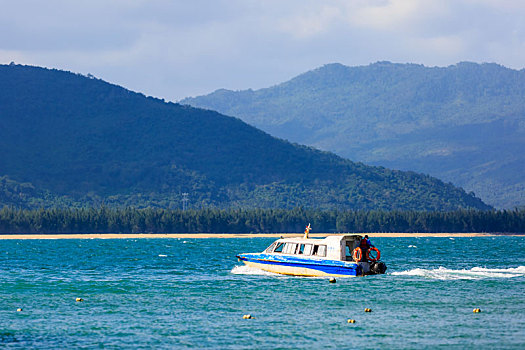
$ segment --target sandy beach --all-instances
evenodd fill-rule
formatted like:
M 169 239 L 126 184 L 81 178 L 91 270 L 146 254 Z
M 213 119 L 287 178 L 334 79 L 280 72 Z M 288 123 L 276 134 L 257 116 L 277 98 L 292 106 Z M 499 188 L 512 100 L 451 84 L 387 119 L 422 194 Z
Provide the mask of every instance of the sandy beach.
M 301 237 L 303 234 L 294 233 L 290 234 L 268 233 L 259 234 L 223 233 L 216 234 L 210 233 L 203 233 L 183 234 L 172 233 L 168 234 L 0 234 L 0 239 L 129 239 L 152 238 L 242 238 L 269 237 Z M 475 233 L 366 233 L 371 237 L 462 237 L 479 237 L 500 236 L 504 235 L 509 236 L 520 236 L 513 234 Z M 315 233 L 308 236 L 313 237 L 321 238 L 331 234 L 323 233 Z

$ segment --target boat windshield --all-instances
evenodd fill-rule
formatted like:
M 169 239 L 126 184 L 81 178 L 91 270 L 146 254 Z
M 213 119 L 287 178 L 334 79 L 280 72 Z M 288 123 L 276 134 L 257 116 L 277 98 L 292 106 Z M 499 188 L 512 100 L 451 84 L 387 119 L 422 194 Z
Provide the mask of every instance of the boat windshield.
M 280 252 L 278 253 L 282 252 L 285 245 L 284 242 L 279 242 L 276 246 L 274 250 L 272 251 L 275 252 Z
M 273 251 L 274 248 L 277 243 L 278 242 L 273 242 L 269 247 L 265 249 L 265 252 L 269 252 L 268 253 Z

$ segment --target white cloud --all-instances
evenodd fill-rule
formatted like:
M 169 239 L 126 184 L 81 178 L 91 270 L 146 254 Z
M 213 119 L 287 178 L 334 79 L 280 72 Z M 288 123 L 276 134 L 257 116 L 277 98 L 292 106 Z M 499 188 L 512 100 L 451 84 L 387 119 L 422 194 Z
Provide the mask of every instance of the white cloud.
M 279 83 L 305 71 L 330 62 L 339 62 L 349 65 L 366 64 L 380 60 L 421 63 L 428 65 L 449 65 L 460 61 L 495 62 L 515 68 L 522 68 L 525 61 L 525 2 L 486 0 L 258 0 L 177 1 L 169 0 L 76 0 L 18 1 L 0 0 L 0 59 L 2 63 L 17 62 L 66 69 L 86 74 L 90 73 L 109 81 L 149 94 L 174 100 L 187 96 L 206 93 L 218 88 L 242 89 L 263 87 Z
M 351 5 L 347 7 L 347 13 L 349 22 L 353 25 L 379 30 L 389 30 L 396 29 L 407 26 L 416 18 L 421 15 L 421 11 L 425 8 L 421 2 L 417 0 L 402 0 L 400 1 L 361 1 L 357 3 L 350 3 Z M 432 4 L 432 1 L 428 1 L 428 4 Z
M 280 29 L 284 32 L 289 34 L 297 38 L 308 38 L 328 31 L 333 26 L 334 22 L 339 22 L 342 18 L 343 14 L 340 7 L 328 4 L 328 5 L 323 4 L 320 6 L 303 9 L 299 13 L 280 19 Z
M 436 53 L 437 55 L 436 59 L 441 60 L 446 59 L 450 60 L 456 57 L 463 55 L 466 47 L 463 38 L 459 36 L 451 35 L 453 36 L 436 36 L 428 38 L 415 38 L 410 44 L 415 47 L 419 47 L 421 51 L 432 52 Z M 434 64 L 431 60 L 426 64 Z

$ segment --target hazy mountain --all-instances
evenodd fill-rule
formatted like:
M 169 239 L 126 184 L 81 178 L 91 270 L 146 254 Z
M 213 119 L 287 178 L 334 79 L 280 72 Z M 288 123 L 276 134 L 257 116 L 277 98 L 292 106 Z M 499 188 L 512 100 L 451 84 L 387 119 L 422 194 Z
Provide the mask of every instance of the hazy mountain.
M 290 207 L 299 206 L 328 208 L 448 210 L 467 207 L 485 209 L 489 208 L 480 200 L 458 188 L 428 176 L 367 166 L 341 158 L 333 154 L 294 144 L 275 138 L 237 119 L 214 112 L 162 101 L 92 78 L 66 72 L 26 66 L 11 65 L 0 68 L 0 204 L 30 207 L 57 205 L 76 206 L 97 204 L 147 206 L 181 207 L 181 193 L 188 193 L 189 207 Z
M 494 64 L 461 63 L 443 68 L 409 64 L 393 64 L 389 62 L 380 62 L 367 66 L 349 67 L 338 64 L 330 64 L 303 74 L 289 81 L 266 89 L 241 91 L 218 90 L 206 96 L 184 99 L 182 103 L 216 110 L 222 113 L 235 116 L 276 136 L 336 153 L 350 159 L 398 169 L 412 170 L 430 174 L 473 191 L 487 202 L 496 206 L 510 208 L 525 205 L 525 70 L 517 71 Z

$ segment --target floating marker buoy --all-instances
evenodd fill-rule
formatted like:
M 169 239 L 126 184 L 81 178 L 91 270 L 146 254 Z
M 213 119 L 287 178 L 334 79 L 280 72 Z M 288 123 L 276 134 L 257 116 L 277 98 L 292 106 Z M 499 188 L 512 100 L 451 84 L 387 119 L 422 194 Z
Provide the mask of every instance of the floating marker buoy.
M 82 302 L 85 301 L 81 298 L 76 298 L 76 302 Z
M 354 323 L 357 322 L 353 319 L 348 319 L 347 323 Z
M 333 277 L 332 276 L 329 280 L 330 283 L 336 283 L 336 279 Z
M 254 317 L 249 314 L 245 315 L 243 315 L 243 319 L 253 319 L 256 317 Z
M 372 309 L 368 308 L 365 308 L 364 311 L 367 312 L 372 312 Z
M 475 308 L 474 310 L 473 308 L 473 313 L 480 313 L 481 311 L 481 309 L 479 308 Z
M 17 311 L 18 312 L 20 312 L 24 310 L 22 308 L 18 308 Z

